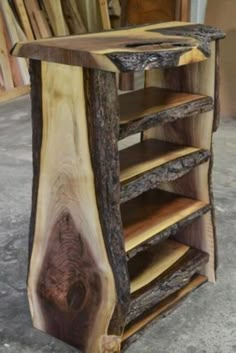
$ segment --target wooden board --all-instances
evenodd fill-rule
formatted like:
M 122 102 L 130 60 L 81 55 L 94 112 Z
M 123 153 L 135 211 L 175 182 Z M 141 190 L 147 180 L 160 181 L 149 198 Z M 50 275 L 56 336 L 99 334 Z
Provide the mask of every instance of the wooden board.
M 14 4 L 16 8 L 22 27 L 27 38 L 30 41 L 34 40 L 34 37 L 29 20 L 26 10 L 25 5 L 23 0 L 14 0 Z
M 78 0 L 77 3 L 79 11 L 82 17 L 84 23 L 89 33 L 90 32 L 98 32 L 103 30 L 102 20 L 100 12 L 99 4 L 99 0 Z
M 113 119 L 117 117 L 114 104 L 110 107 L 115 111 L 108 110 L 109 103 L 103 95 L 102 87 L 109 85 L 115 89 L 115 75 L 107 77 L 103 72 L 96 73 L 95 78 L 84 73 L 82 68 L 43 62 L 31 61 L 33 111 L 34 159 L 34 176 L 33 199 L 30 233 L 30 253 L 31 257 L 28 280 L 28 293 L 34 326 L 76 347 L 82 351 L 89 353 L 105 351 L 111 346 L 113 351 L 119 352 L 122 333 L 129 304 L 129 292 L 125 254 L 123 247 L 122 228 L 119 211 L 119 179 L 114 177 L 114 170 L 118 169 L 118 157 L 114 156 L 108 144 L 100 140 L 101 157 L 106 156 L 105 160 L 108 164 L 113 177 L 109 192 L 107 185 L 108 174 L 103 174 L 103 169 L 95 168 L 93 156 L 98 149 L 92 142 L 96 140 L 96 133 L 93 129 L 93 124 L 98 121 L 90 110 L 86 112 L 85 103 L 85 91 L 88 102 L 87 107 L 97 103 L 89 99 L 96 77 L 100 93 L 96 99 L 102 99 L 103 116 L 107 123 L 106 137 L 110 128 L 114 128 Z M 112 226 L 114 238 L 109 237 L 107 231 Z M 115 223 L 107 223 L 107 215 L 110 215 Z M 108 243 L 116 240 L 116 249 Z M 88 120 L 90 125 L 91 141 L 88 134 Z M 104 76 L 105 84 L 99 81 Z M 115 261 L 119 261 L 119 266 L 114 266 Z M 115 157 L 110 161 L 107 156 Z M 122 293 L 122 300 L 117 300 Z M 118 136 L 118 121 L 116 130 Z M 111 203 L 113 208 L 108 208 Z
M 3 19 L 1 13 L 0 14 L 0 41 L 1 45 L 0 58 L 0 66 L 2 75 L 3 85 L 4 86 L 6 90 L 8 90 L 14 87 L 13 77 L 12 76 L 10 62 L 7 45 L 5 36 L 4 35 L 4 26 Z
M 207 262 L 209 258 L 208 254 L 192 248 L 190 248 L 182 257 L 159 276 L 151 281 L 150 283 L 136 291 L 131 296 L 131 302 L 126 323 L 129 324 L 133 322 L 150 310 L 163 300 L 180 289 L 186 286 L 187 283 L 191 281 L 192 277 L 200 271 L 203 266 Z M 151 257 L 152 257 L 152 251 L 148 250 L 143 254 L 143 259 L 144 261 L 143 266 L 145 266 L 145 261 Z M 155 250 L 155 253 L 158 252 L 158 245 Z M 141 265 L 140 260 L 139 265 L 142 269 Z
M 195 147 L 185 146 L 162 142 L 162 141 L 154 139 L 150 139 L 143 142 L 134 145 L 124 150 L 120 151 L 120 179 L 121 183 L 126 183 L 130 181 L 134 178 L 142 174 L 152 170 L 168 162 L 177 160 L 181 157 L 189 155 L 194 153 L 200 151 L 200 149 Z
M 134 145 L 120 152 L 121 170 L 121 176 L 127 172 L 132 172 L 134 176 L 125 180 L 121 184 L 121 190 L 120 195 L 121 203 L 127 202 L 131 199 L 136 197 L 149 190 L 156 188 L 162 184 L 176 180 L 182 177 L 196 167 L 210 160 L 211 153 L 208 150 L 198 149 L 194 152 L 188 153 L 188 147 L 185 154 L 177 156 L 181 151 L 184 152 L 184 146 L 165 143 L 166 142 L 151 139 L 143 141 L 140 144 Z M 146 167 L 151 166 L 155 160 L 158 164 L 161 160 L 165 161 L 165 162 L 153 168 L 144 170 L 144 165 Z M 160 156 L 160 160 L 156 157 Z
M 61 0 L 53 0 L 55 1 L 47 0 L 42 0 L 44 6 L 48 16 L 51 27 L 52 27 L 54 36 L 58 36 L 69 35 L 69 30 L 66 22 L 64 16 L 62 8 Z
M 144 1 L 140 0 L 122 0 L 122 25 L 134 24 L 139 25 L 137 24 L 154 23 L 159 21 L 164 22 L 172 21 L 176 20 L 176 0 L 148 0 Z
M 111 25 L 110 20 L 108 8 L 108 1 L 106 0 L 99 0 L 99 3 L 101 15 L 103 28 L 104 30 L 108 30 L 111 29 Z
M 127 252 L 156 235 L 197 211 L 199 211 L 208 204 L 200 201 L 179 196 L 159 190 L 153 190 L 143 194 L 135 199 L 131 200 L 126 203 L 121 205 L 121 211 L 124 229 L 125 244 L 125 248 Z
M 138 337 L 142 335 L 141 329 L 142 330 L 152 323 L 155 319 L 159 318 L 163 315 L 168 313 L 173 307 L 185 297 L 197 288 L 207 281 L 207 277 L 200 275 L 196 275 L 187 285 L 158 304 L 159 305 L 149 313 L 136 322 L 132 324 L 127 327 L 123 336 L 123 341 L 126 347 L 131 343 L 131 341 L 127 342 L 127 340 L 136 334 L 137 336 L 132 338 L 137 341 Z
M 151 248 L 145 253 L 141 253 L 129 261 L 128 265 L 130 276 L 131 284 L 130 290 L 131 294 L 144 287 L 158 277 L 167 270 L 183 256 L 186 254 L 190 247 L 172 240 L 167 240 L 156 247 Z
M 120 107 L 120 139 L 124 138 L 132 134 L 137 133 L 154 126 L 158 123 L 162 123 L 171 122 L 198 114 L 213 109 L 213 102 L 212 98 L 207 96 L 173 91 L 154 87 L 148 87 L 136 91 L 120 95 L 119 97 Z
M 61 0 L 63 11 L 65 18 L 66 21 L 69 28 L 70 34 L 79 34 L 86 33 L 87 31 L 78 8 L 78 1 L 76 0 Z
M 102 33 L 76 36 L 64 38 L 57 38 L 28 43 L 18 43 L 12 53 L 17 56 L 29 57 L 34 59 L 51 61 L 65 64 L 105 70 L 115 72 L 143 71 L 148 69 L 162 67 L 179 66 L 206 60 L 210 53 L 210 42 L 224 37 L 223 32 L 201 25 L 190 25 L 177 22 L 155 25 L 110 31 L 106 31 Z
M 7 0 L 2 0 L 0 3 L 0 9 L 2 13 L 5 23 L 7 31 L 8 32 L 11 46 L 15 45 L 18 41 L 22 41 L 26 40 L 25 34 L 24 33 L 18 23 Z M 17 63 L 23 83 L 24 84 L 29 84 L 29 77 L 28 68 L 26 60 L 21 58 L 17 58 Z
M 44 13 L 40 8 L 38 3 L 37 0 L 24 0 L 29 19 L 36 39 L 47 38 L 52 36 L 52 33 L 50 28 L 45 17 Z

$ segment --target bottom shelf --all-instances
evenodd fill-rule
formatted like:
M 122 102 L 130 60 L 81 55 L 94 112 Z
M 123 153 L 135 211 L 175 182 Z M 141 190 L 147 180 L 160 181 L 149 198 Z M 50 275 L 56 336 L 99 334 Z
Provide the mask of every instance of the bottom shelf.
M 190 247 L 172 239 L 168 239 L 162 243 L 148 249 L 138 254 L 128 261 L 128 267 L 131 285 L 131 301 L 128 314 L 126 320 L 127 325 L 133 322 L 150 311 L 168 297 L 186 286 L 192 280 L 193 276 L 200 273 L 203 266 L 208 262 L 209 258 L 208 254 L 202 251 Z
M 143 315 L 139 319 L 134 322 L 136 323 L 131 323 L 127 326 L 123 336 L 123 348 L 127 348 L 131 343 L 137 339 L 137 335 L 141 335 L 143 333 L 143 329 L 148 327 L 155 320 L 160 318 L 164 316 L 174 308 L 183 299 L 189 294 L 193 291 L 199 287 L 204 283 L 207 282 L 207 277 L 200 275 L 195 275 L 189 283 L 183 288 L 168 297 L 158 304 L 151 312 L 149 311 L 145 316 Z

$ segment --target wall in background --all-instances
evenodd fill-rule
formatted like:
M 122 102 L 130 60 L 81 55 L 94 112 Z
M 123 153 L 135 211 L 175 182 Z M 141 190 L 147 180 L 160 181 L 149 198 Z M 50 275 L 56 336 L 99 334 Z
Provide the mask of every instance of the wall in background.
M 226 39 L 222 41 L 220 45 L 221 51 L 221 87 L 220 85 L 221 90 L 220 94 L 221 100 L 221 111 L 223 117 L 236 117 L 236 45 L 235 47 L 236 39 L 236 23 L 235 19 L 236 9 L 236 0 L 208 0 L 205 23 L 209 25 L 215 26 L 220 28 L 226 32 Z

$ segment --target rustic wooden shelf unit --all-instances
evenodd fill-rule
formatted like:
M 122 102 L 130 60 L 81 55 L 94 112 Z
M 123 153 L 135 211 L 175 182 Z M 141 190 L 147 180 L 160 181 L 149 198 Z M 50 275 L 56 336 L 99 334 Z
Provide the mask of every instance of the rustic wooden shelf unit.
M 211 177 L 212 171 L 212 134 L 217 129 L 219 120 L 218 88 L 219 80 L 219 40 L 225 36 L 221 31 L 206 26 L 179 22 L 171 22 L 85 35 L 39 40 L 28 43 L 17 43 L 12 54 L 30 59 L 32 91 L 33 159 L 34 174 L 29 248 L 30 260 L 28 279 L 28 295 L 34 326 L 78 348 L 84 353 L 119 353 L 137 339 L 143 330 L 168 311 L 188 294 L 208 280 L 214 283 L 216 267 L 216 241 Z M 145 86 L 141 89 L 120 95 L 117 86 L 117 73 L 138 72 L 145 74 Z M 140 132 L 140 142 L 119 151 L 118 141 Z

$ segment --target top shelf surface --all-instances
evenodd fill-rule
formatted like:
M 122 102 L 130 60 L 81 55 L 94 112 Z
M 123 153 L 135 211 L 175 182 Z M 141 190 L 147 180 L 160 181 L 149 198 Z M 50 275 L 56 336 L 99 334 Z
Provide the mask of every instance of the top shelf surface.
M 167 22 L 167 23 L 147 25 L 83 35 L 78 35 L 38 40 L 31 42 L 24 42 L 16 44 L 12 51 L 12 55 L 39 60 L 89 68 L 98 69 L 115 72 L 141 71 L 155 68 L 179 66 L 195 62 L 206 60 L 210 55 L 210 42 L 215 40 L 224 38 L 224 33 L 218 29 L 203 25 L 180 22 Z

